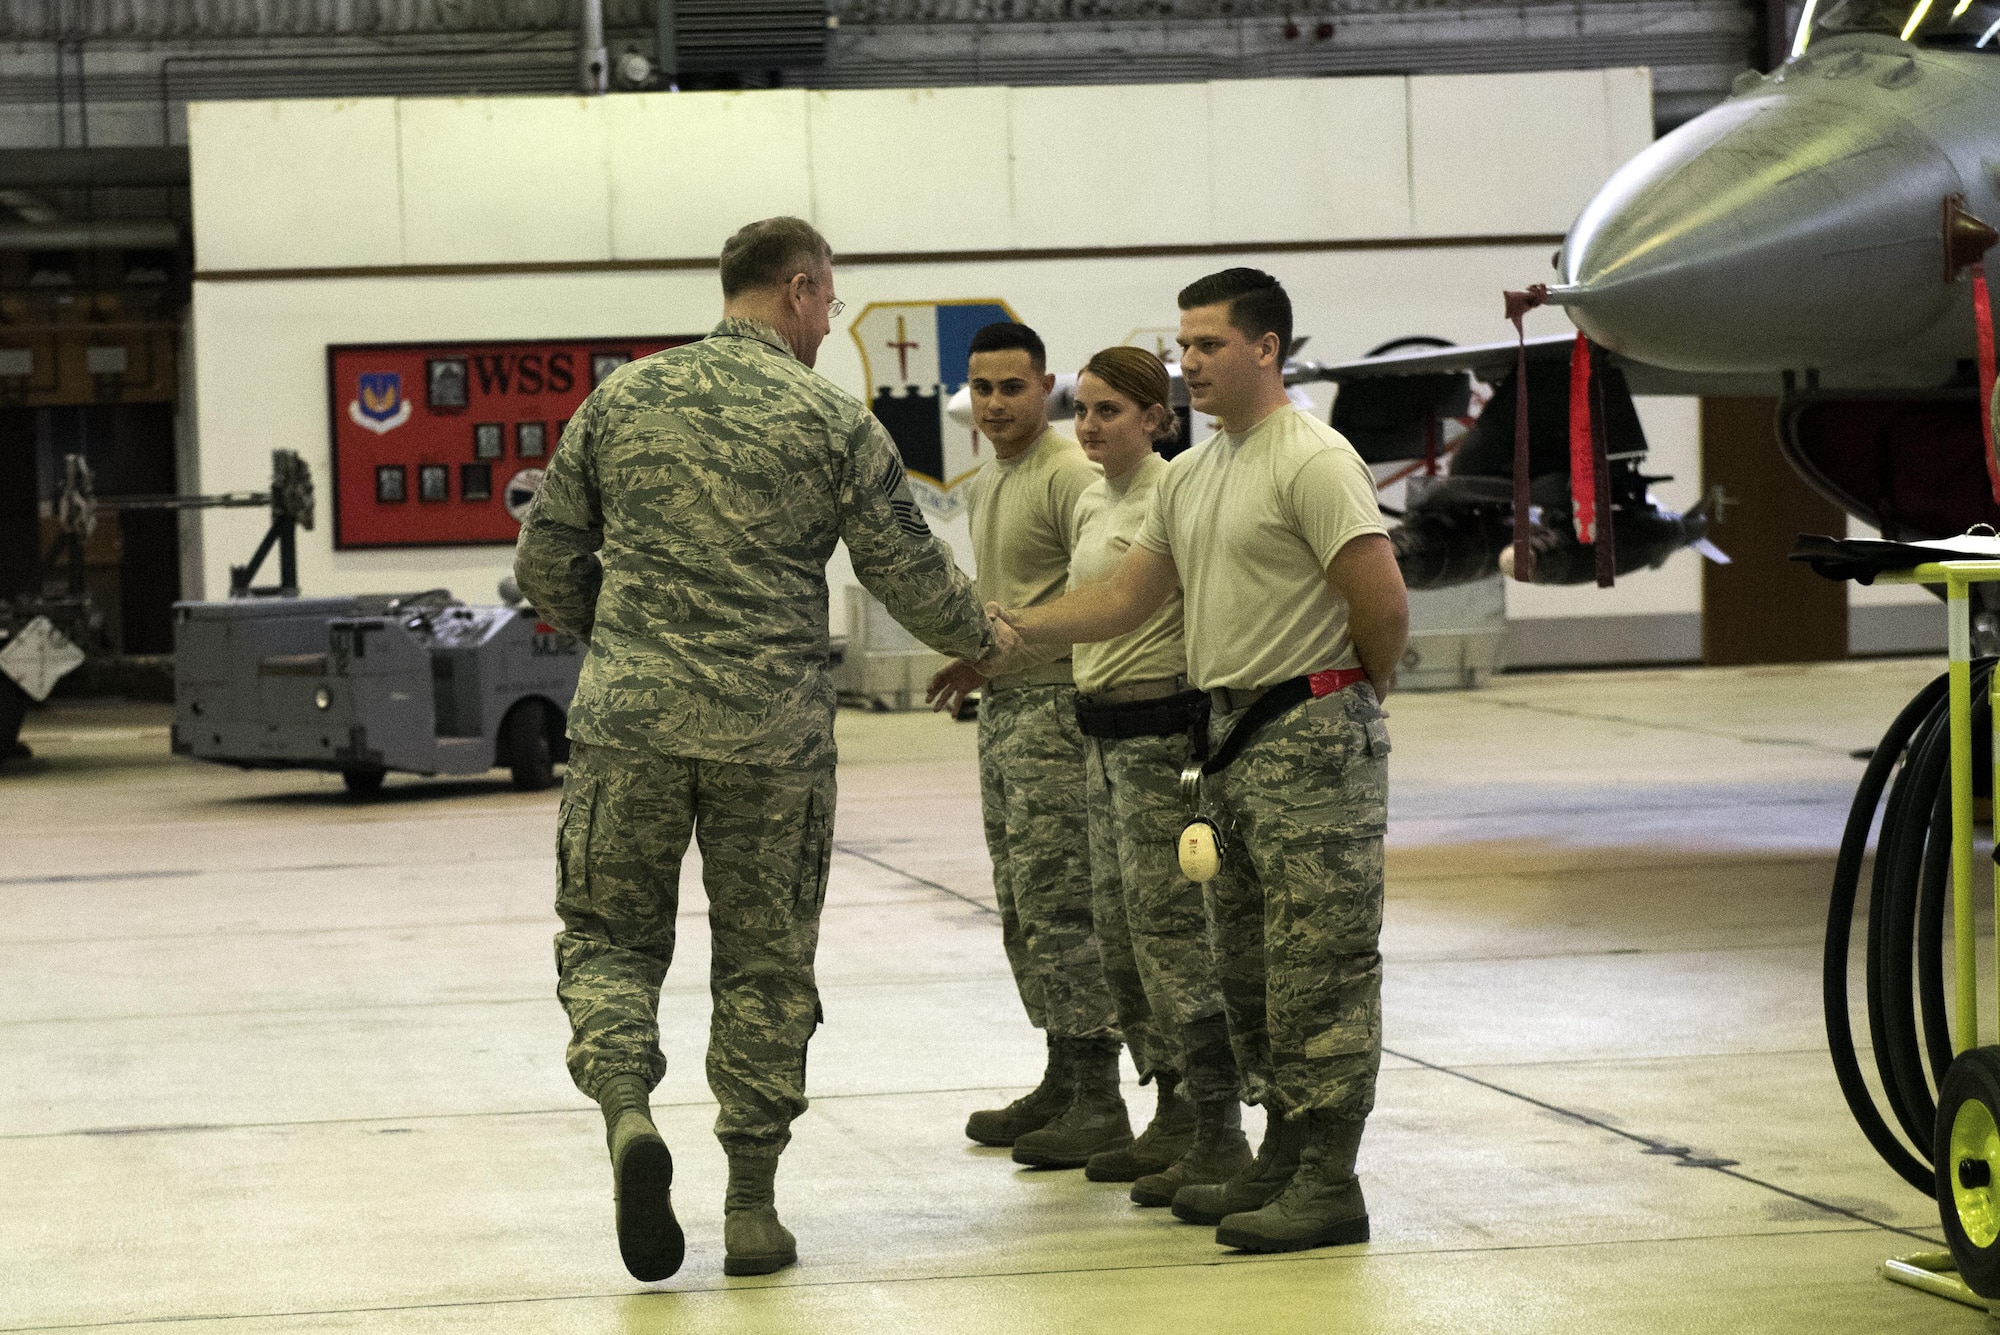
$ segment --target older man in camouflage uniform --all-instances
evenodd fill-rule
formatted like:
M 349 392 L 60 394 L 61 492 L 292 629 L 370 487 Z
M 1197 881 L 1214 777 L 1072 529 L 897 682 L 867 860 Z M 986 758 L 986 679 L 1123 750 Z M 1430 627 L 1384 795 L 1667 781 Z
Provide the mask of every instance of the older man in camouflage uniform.
M 1193 409 L 1214 415 L 1223 429 L 1179 458 L 1159 483 L 1148 519 L 1113 573 L 1050 604 L 1006 614 L 1030 645 L 1102 640 L 1131 631 L 1182 587 L 1189 677 L 1214 699 L 1210 738 L 1218 767 L 1234 745 L 1241 753 L 1205 780 L 1207 812 L 1221 828 L 1222 870 L 1205 888 L 1225 1008 L 1247 1100 L 1264 1105 L 1268 1128 L 1255 1162 L 1225 1183 L 1181 1186 L 1171 1202 L 1177 1217 L 1218 1226 L 1219 1243 L 1264 1252 L 1363 1242 L 1370 1224 L 1354 1166 L 1379 1067 L 1383 861 L 1389 740 L 1380 705 L 1408 637 L 1406 593 L 1375 500 L 1372 474 L 1345 439 L 1288 403 L 1282 372 L 1291 337 L 1291 302 L 1275 278 L 1235 268 L 1197 281 L 1180 294 L 1182 366 Z
M 620 1252 L 634 1277 L 655 1281 L 679 1268 L 684 1242 L 669 1201 L 673 1161 L 651 1120 L 647 1096 L 665 1072 L 655 1012 L 674 944 L 680 862 L 691 836 L 700 842 L 713 948 L 708 1079 L 720 1106 L 715 1130 L 728 1156 L 725 1273 L 764 1274 L 796 1260 L 795 1241 L 775 1215 L 773 1177 L 793 1119 L 805 1109 L 806 1044 L 822 1016 L 812 970 L 831 850 L 835 782 L 825 563 L 844 539 L 858 577 L 916 637 L 945 654 L 981 658 L 997 643 L 966 579 L 916 510 L 894 444 L 862 404 L 810 370 L 837 310 L 828 245 L 806 222 L 780 217 L 745 226 L 722 250 L 723 320 L 705 340 L 628 364 L 607 377 L 572 419 L 521 534 L 515 575 L 541 616 L 590 644 L 568 721 L 572 747 L 559 820 L 558 993 L 573 1026 L 567 1064 L 578 1087 L 602 1105 L 613 1164 Z

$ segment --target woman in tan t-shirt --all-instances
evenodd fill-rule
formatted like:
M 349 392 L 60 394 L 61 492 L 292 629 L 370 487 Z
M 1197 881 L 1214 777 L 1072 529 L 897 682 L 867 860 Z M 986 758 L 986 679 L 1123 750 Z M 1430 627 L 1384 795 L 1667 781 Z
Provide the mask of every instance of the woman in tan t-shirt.
M 1251 1160 L 1241 1127 L 1237 1069 L 1231 1050 L 1200 886 L 1182 875 L 1175 846 L 1184 820 L 1178 785 L 1194 726 L 1205 726 L 1207 697 L 1187 688 L 1180 596 L 1176 595 L 1138 629 L 1117 639 L 1075 646 L 1079 722 L 1085 734 L 1094 919 L 1106 975 L 1134 1061 L 1158 1089 L 1158 1108 L 1150 1125 L 1128 1147 L 1099 1153 L 1085 1167 L 1092 1180 L 1133 1182 L 1132 1199 L 1143 1206 L 1168 1206 L 1180 1187 L 1224 1181 Z M 1143 523 L 1155 488 L 1169 464 L 1154 448 L 1176 434 L 1168 373 L 1158 358 L 1140 348 L 1120 346 L 1096 353 L 1079 376 L 1076 394 L 1076 437 L 1105 475 L 1078 499 L 1069 580 L 1072 587 L 1109 575 Z

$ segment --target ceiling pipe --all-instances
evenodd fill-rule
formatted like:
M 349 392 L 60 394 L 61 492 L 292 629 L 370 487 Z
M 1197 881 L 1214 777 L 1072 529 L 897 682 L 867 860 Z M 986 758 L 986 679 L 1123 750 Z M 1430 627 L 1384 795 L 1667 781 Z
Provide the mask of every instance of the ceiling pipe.
M 60 211 L 39 195 L 28 191 L 8 189 L 0 189 L 0 205 L 9 208 L 25 222 L 37 224 L 45 224 L 59 222 L 62 216 Z
M 147 188 L 188 186 L 190 179 L 189 154 L 185 146 L 168 147 L 0 148 L 0 189 L 29 191 L 107 187 Z
M 677 0 L 656 0 L 656 27 L 655 62 L 658 68 L 658 81 L 660 86 L 678 92 L 680 65 Z
M 44 224 L 0 224 L 0 251 L 79 250 L 163 250 L 175 248 L 179 242 L 179 230 L 172 221 L 161 218 Z
M 602 0 L 578 0 L 579 10 L 577 60 L 578 66 L 579 92 L 586 96 L 599 96 L 607 93 L 609 65 L 604 29 Z

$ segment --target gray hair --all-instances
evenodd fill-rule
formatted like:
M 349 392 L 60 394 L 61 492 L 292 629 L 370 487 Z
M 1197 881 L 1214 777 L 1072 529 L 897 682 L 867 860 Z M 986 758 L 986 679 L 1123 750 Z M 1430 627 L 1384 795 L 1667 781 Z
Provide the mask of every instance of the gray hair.
M 720 276 L 725 299 L 743 292 L 781 285 L 799 273 L 813 274 L 822 264 L 831 265 L 832 251 L 826 240 L 810 223 L 796 217 L 780 216 L 753 222 L 742 227 L 724 243 L 720 258 Z

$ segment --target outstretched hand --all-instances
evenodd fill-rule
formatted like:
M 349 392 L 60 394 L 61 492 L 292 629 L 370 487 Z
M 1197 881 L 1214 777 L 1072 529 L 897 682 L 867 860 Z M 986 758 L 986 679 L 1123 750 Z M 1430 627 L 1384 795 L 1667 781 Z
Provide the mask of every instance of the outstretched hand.
M 977 665 L 987 677 L 999 675 L 1018 659 L 1026 644 L 1012 619 L 1012 614 L 995 602 L 988 602 L 984 608 L 994 635 L 993 646 Z
M 935 712 L 950 712 L 955 718 L 966 696 L 984 684 L 988 675 L 973 664 L 962 660 L 955 660 L 935 674 L 927 686 L 925 698 Z

